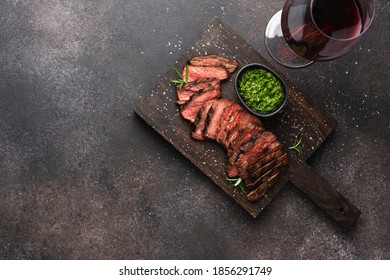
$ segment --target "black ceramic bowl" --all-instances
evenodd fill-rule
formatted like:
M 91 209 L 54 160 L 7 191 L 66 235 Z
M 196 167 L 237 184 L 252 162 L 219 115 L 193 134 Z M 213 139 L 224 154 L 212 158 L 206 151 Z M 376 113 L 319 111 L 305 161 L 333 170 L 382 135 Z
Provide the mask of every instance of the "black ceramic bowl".
M 285 83 L 282 78 L 273 71 L 267 67 L 261 64 L 255 63 L 251 64 L 249 64 L 241 68 L 237 74 L 235 82 L 235 87 L 237 95 L 241 102 L 249 111 L 257 116 L 262 117 L 269 117 L 274 115 L 281 111 L 284 106 L 286 103 L 288 95 L 288 91 L 286 87 Z M 261 112 L 254 109 L 249 106 L 244 99 L 241 94 L 240 91 L 239 83 L 243 74 L 247 71 L 253 69 L 263 69 L 272 74 L 280 81 L 284 96 L 282 101 L 277 108 L 270 112 Z

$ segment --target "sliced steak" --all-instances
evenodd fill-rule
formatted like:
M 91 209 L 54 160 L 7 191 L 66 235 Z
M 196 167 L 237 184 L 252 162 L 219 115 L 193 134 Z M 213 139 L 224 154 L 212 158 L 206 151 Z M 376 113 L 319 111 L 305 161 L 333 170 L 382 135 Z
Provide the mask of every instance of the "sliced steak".
M 236 164 L 239 170 L 240 176 L 247 177 L 246 172 L 247 174 L 247 169 L 249 166 L 248 159 L 251 155 L 260 153 L 266 149 L 270 144 L 271 143 L 276 140 L 276 138 L 271 132 L 267 131 L 262 131 L 264 132 L 258 133 L 261 136 L 257 137 L 253 144 L 247 145 L 251 148 L 247 149 L 246 144 L 238 150 L 240 151 L 239 155 L 235 163 L 233 160 L 235 158 L 231 157 L 229 158 L 229 162 L 232 164 Z
M 244 162 L 246 162 L 249 157 L 255 154 L 262 152 L 272 142 L 276 140 L 276 138 L 271 132 L 264 130 L 260 130 L 255 133 L 244 143 L 236 150 L 231 153 L 229 157 L 229 162 L 234 165 L 239 159 Z M 244 163 L 248 166 L 250 164 Z
M 276 166 L 280 163 L 285 161 L 286 159 L 287 161 L 287 154 L 282 151 L 279 151 L 271 154 L 273 158 L 271 160 L 267 162 L 265 156 L 264 161 L 264 165 L 260 167 L 253 172 L 249 171 L 250 167 L 248 167 L 248 171 L 244 176 L 243 174 L 241 178 L 246 181 L 244 182 L 251 183 L 256 182 L 257 179 Z
M 196 118 L 194 122 L 194 129 L 191 134 L 191 136 L 195 139 L 200 140 L 204 140 L 203 133 L 203 132 L 205 125 L 208 112 L 212 105 L 214 100 L 209 100 L 211 101 L 205 101 L 202 106 L 199 112 L 198 113 Z
M 215 139 L 215 135 L 219 127 L 220 121 L 225 108 L 227 108 L 230 104 L 231 106 L 231 102 L 225 99 L 218 99 L 220 100 L 215 100 L 212 106 L 212 110 L 210 109 L 207 115 L 206 122 L 203 132 L 203 136 L 210 139 Z
M 231 142 L 233 142 L 239 134 L 240 131 L 248 125 L 250 124 L 257 127 L 263 127 L 263 125 L 259 119 L 253 115 L 248 112 L 245 112 L 235 123 L 235 124 L 230 130 L 227 134 L 224 143 L 225 147 L 228 149 L 230 148 Z
M 279 150 L 269 152 L 264 156 L 257 161 L 256 163 L 252 164 L 249 163 L 248 169 L 249 177 L 256 177 L 260 175 L 260 174 L 264 172 L 264 168 L 269 164 L 280 157 L 286 155 L 286 153 L 281 149 L 277 149 Z
M 209 90 L 213 88 L 219 90 L 220 90 L 220 82 L 218 79 L 214 78 L 209 78 L 205 79 L 197 80 L 190 82 L 186 83 L 182 88 L 181 90 L 179 86 L 177 86 L 176 90 L 178 99 L 176 103 L 180 105 L 185 103 L 188 99 L 189 100 L 192 95 L 203 92 Z
M 188 69 L 188 82 L 208 78 L 215 78 L 222 81 L 222 80 L 226 80 L 229 76 L 229 72 L 223 67 L 217 66 L 201 66 L 187 65 Z M 182 73 L 183 77 L 185 77 L 186 73 L 185 67 Z
M 226 128 L 229 123 L 233 121 L 234 118 L 233 117 L 237 111 L 242 109 L 242 108 L 239 104 L 235 103 L 234 103 L 229 106 L 230 107 L 225 108 L 225 109 L 222 116 L 221 115 L 221 120 L 217 131 L 216 133 L 215 140 L 221 144 L 222 144 L 220 140 L 220 139 Z
M 182 117 L 190 121 L 190 122 L 194 122 L 204 102 L 209 100 L 218 99 L 221 97 L 221 90 L 211 89 L 192 96 L 191 97 L 188 101 L 182 105 L 181 106 L 181 113 Z
M 231 164 L 228 162 L 226 166 L 226 175 L 230 178 L 234 178 L 239 176 L 239 170 L 237 166 L 238 165 L 232 164 Z
M 233 73 L 236 69 L 238 67 L 238 63 L 236 60 L 228 59 L 227 58 L 214 55 L 207 55 L 205 56 L 200 56 L 193 58 L 189 60 L 189 64 L 197 66 L 221 66 L 225 68 L 229 73 Z
M 226 140 L 229 135 L 229 134 L 233 127 L 235 127 L 236 123 L 246 111 L 244 108 L 240 107 L 240 109 L 233 112 L 232 113 L 229 117 L 229 119 L 226 125 L 223 130 L 223 132 L 219 135 L 218 142 L 224 146 L 227 149 Z
M 264 128 L 254 124 L 252 123 L 248 123 L 245 127 L 238 129 L 237 134 L 232 136 L 234 137 L 229 141 L 228 152 L 228 156 L 230 157 L 235 152 L 243 145 L 249 141 L 253 136 L 254 135 L 264 130 Z
M 250 156 L 247 158 L 248 164 L 248 166 L 254 166 L 257 164 L 260 166 L 264 164 L 264 159 L 262 158 L 266 156 L 269 154 L 283 149 L 283 148 L 282 144 L 278 141 L 274 141 L 261 152 Z
M 265 195 L 265 194 L 269 187 L 276 183 L 280 177 L 281 176 L 281 172 L 277 172 L 276 174 L 270 176 L 267 180 L 252 191 L 246 196 L 248 200 L 253 202 L 258 200 Z
M 228 166 L 229 166 L 231 170 L 234 166 L 234 170 L 238 170 L 238 166 L 236 169 L 236 162 L 240 153 L 241 153 L 240 148 L 241 147 L 247 143 L 252 142 L 253 142 L 255 138 L 254 137 L 258 132 L 263 130 L 264 129 L 257 126 L 250 127 L 252 126 L 250 125 L 249 125 L 243 129 L 240 129 L 238 135 L 230 145 L 228 152 L 229 162 Z
M 245 186 L 249 189 L 253 189 L 267 181 L 274 175 L 283 171 L 285 167 L 288 163 L 288 158 L 286 157 L 285 159 L 276 165 L 271 169 L 266 172 L 262 175 L 255 181 L 244 180 Z

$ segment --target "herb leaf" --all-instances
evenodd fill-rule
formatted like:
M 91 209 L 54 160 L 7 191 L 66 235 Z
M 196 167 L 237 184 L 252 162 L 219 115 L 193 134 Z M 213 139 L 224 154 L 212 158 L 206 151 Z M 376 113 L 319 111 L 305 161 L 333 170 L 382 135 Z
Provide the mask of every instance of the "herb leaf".
M 179 89 L 181 90 L 184 84 L 188 83 L 188 65 L 186 65 L 185 76 L 185 81 L 183 78 L 182 74 L 175 68 L 173 68 L 176 73 L 179 77 L 179 78 L 175 80 L 171 80 L 171 83 L 173 83 L 177 85 L 179 85 Z
M 244 183 L 242 179 L 238 177 L 239 178 L 230 178 L 226 176 L 225 175 L 225 179 L 230 182 L 231 186 L 238 188 L 238 189 L 241 194 L 241 195 L 246 196 L 247 194 L 247 192 L 245 188 Z
M 288 148 L 291 150 L 295 150 L 298 154 L 299 155 L 303 154 L 302 153 L 302 148 L 301 144 L 302 138 L 300 134 L 299 133 L 295 135 L 295 137 L 294 144 Z

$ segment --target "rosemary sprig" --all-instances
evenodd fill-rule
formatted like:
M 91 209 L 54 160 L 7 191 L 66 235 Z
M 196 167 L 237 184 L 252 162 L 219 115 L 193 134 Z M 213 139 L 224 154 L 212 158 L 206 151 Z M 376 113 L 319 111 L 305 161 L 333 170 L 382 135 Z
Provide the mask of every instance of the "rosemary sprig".
M 179 78 L 175 80 L 171 80 L 172 83 L 179 85 L 179 89 L 181 90 L 184 84 L 188 83 L 188 65 L 186 65 L 185 72 L 185 79 L 183 79 L 183 77 L 181 73 L 175 68 L 173 68 L 175 72 L 176 72 L 179 77 Z
M 230 182 L 232 186 L 238 188 L 241 194 L 245 196 L 247 195 L 247 192 L 245 188 L 244 183 L 242 179 L 238 177 L 239 178 L 230 178 L 226 176 L 225 175 L 225 179 Z
M 302 148 L 301 144 L 302 138 L 300 134 L 299 133 L 295 135 L 295 140 L 293 145 L 288 148 L 291 150 L 295 150 L 298 154 L 299 155 L 303 154 L 302 153 Z

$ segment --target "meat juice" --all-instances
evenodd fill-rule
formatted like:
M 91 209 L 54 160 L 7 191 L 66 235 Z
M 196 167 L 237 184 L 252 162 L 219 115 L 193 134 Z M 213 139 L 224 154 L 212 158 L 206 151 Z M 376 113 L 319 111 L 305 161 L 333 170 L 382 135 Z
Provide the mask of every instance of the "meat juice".
M 312 9 L 310 8 L 311 0 L 287 0 L 282 13 L 282 19 L 281 23 L 284 36 L 287 42 L 294 51 L 305 58 L 314 61 L 329 60 L 340 56 L 346 53 L 354 43 L 356 37 L 363 31 L 364 19 L 361 15 L 361 9 L 357 1 L 353 0 L 313 0 Z

